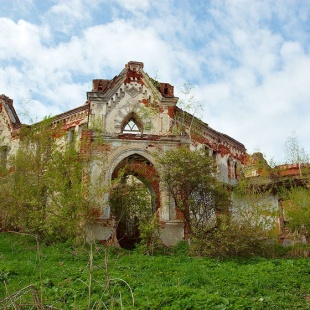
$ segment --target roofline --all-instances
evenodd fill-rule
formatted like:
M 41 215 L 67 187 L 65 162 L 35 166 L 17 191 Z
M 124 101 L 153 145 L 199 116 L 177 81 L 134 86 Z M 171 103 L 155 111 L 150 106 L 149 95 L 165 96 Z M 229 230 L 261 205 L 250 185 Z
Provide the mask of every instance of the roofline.
M 225 140 L 237 148 L 243 150 L 241 151 L 246 152 L 246 148 L 245 147 L 242 143 L 227 135 L 217 131 L 209 126 L 209 125 L 201 120 L 195 116 L 187 112 L 176 106 L 176 111 L 178 112 L 185 113 L 186 116 L 191 118 L 193 117 L 195 121 L 199 123 L 199 125 L 203 126 L 203 130 L 206 131 L 212 136 L 220 142 L 225 141 Z M 205 136 L 204 135 L 194 130 L 196 129 L 194 128 L 191 130 L 203 136 Z

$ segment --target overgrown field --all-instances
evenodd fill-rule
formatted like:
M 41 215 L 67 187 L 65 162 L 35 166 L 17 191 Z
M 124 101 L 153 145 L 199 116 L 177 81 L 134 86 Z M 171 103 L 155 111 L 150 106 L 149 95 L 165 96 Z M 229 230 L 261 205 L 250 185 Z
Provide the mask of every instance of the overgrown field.
M 113 248 L 107 248 L 97 245 L 76 247 L 69 243 L 38 247 L 34 237 L 15 234 L 1 233 L 0 238 L 0 309 L 37 309 L 33 305 L 49 305 L 49 309 L 194 309 L 310 309 L 310 259 L 264 259 L 260 258 L 244 260 L 233 259 L 222 261 L 206 258 L 194 258 L 183 255 L 181 250 L 175 250 L 174 254 L 147 256 L 134 252 L 129 252 Z M 29 289 L 21 290 L 28 286 Z

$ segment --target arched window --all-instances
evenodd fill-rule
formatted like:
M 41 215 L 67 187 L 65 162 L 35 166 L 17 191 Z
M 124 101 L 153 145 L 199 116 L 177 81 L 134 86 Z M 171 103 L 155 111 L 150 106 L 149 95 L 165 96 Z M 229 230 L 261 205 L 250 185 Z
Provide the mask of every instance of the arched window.
M 229 157 L 227 161 L 228 173 L 228 178 L 231 179 L 236 179 L 237 177 L 237 164 L 235 160 L 231 157 Z
M 140 130 L 138 126 L 133 118 L 130 118 L 126 125 L 124 126 L 123 133 L 140 133 Z

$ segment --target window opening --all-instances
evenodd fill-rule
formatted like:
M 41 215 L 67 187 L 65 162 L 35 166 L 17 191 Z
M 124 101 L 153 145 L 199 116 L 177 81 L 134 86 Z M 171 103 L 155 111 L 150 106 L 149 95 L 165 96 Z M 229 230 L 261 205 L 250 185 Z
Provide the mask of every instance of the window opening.
M 212 152 L 213 161 L 214 160 L 216 162 L 217 153 L 214 149 Z
M 139 128 L 135 122 L 134 119 L 130 119 L 124 128 L 123 133 L 138 133 L 140 132 Z
M 70 129 L 68 132 L 68 142 L 70 145 L 74 144 L 75 138 L 75 131 L 74 129 Z

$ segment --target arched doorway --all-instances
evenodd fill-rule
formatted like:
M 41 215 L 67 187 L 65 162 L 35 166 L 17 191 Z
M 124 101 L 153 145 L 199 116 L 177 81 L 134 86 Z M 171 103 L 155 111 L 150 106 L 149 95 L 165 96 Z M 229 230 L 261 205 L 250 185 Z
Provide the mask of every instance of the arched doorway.
M 151 221 L 154 214 L 159 206 L 159 179 L 153 165 L 146 159 L 142 156 L 137 154 L 133 154 L 120 162 L 113 171 L 112 178 L 113 189 L 111 191 L 109 200 L 112 214 L 114 216 L 116 224 L 116 237 L 121 247 L 128 249 L 134 249 L 141 240 L 140 235 L 140 226 Z

